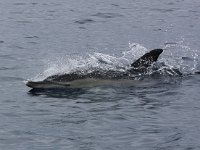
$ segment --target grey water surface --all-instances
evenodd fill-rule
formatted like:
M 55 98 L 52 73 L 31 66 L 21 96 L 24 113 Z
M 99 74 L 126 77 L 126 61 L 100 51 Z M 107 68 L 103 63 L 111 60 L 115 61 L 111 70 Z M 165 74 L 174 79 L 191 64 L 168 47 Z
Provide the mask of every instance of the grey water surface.
M 0 0 L 0 119 L 0 149 L 5 150 L 79 150 L 174 150 L 200 150 L 200 75 L 192 75 L 195 71 L 199 71 L 200 37 L 200 0 L 194 0 L 117 0 L 113 1 L 87 0 Z M 30 88 L 26 87 L 24 81 L 42 73 L 47 69 L 51 70 L 48 65 L 59 59 L 85 57 L 96 52 L 116 57 L 120 57 L 122 53 L 130 50 L 129 44 L 138 43 L 148 49 L 161 48 L 165 49 L 159 61 L 168 64 L 172 67 L 180 68 L 185 76 L 166 76 L 145 78 L 128 86 L 109 86 L 103 87 L 99 86 L 87 89 L 36 91 L 30 91 Z M 69 67 L 68 63 L 63 65 Z

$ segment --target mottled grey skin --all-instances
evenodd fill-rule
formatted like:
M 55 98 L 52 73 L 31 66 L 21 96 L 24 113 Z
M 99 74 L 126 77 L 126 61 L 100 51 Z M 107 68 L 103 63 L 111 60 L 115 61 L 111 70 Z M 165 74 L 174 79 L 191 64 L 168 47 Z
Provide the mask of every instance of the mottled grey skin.
M 60 75 L 59 74 L 51 76 L 45 79 L 44 81 L 49 81 L 64 82 L 68 82 L 76 80 L 89 78 L 100 79 L 114 79 L 131 78 L 130 74 L 144 73 L 149 66 L 153 63 L 156 62 L 159 56 L 163 51 L 162 49 L 156 49 L 152 50 L 141 57 L 133 63 L 131 65 L 130 69 L 129 69 L 125 72 L 116 71 L 110 70 L 108 71 L 96 70 L 90 73 L 85 74 L 81 74 L 77 72 L 72 73 L 68 74 L 64 74 Z

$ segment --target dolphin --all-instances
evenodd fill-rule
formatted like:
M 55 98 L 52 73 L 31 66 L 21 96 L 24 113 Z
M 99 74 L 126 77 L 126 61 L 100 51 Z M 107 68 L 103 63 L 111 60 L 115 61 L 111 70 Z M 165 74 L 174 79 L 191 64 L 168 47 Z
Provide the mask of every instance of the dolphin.
M 144 73 L 146 72 L 148 67 L 152 65 L 155 61 L 156 62 L 159 56 L 163 51 L 163 49 L 154 49 L 146 53 L 130 65 L 130 66 L 125 72 L 110 70 L 107 71 L 103 70 L 95 70 L 89 73 L 82 74 L 79 72 L 74 72 L 67 74 L 56 74 L 48 77 L 42 81 L 28 81 L 27 80 L 26 85 L 31 88 L 51 88 L 66 87 L 70 87 L 75 83 L 80 85 L 81 84 L 86 84 L 91 81 L 96 81 L 101 80 L 100 82 L 102 82 L 102 80 L 106 81 L 112 80 L 116 81 L 117 80 L 129 79 L 133 78 L 132 75 Z

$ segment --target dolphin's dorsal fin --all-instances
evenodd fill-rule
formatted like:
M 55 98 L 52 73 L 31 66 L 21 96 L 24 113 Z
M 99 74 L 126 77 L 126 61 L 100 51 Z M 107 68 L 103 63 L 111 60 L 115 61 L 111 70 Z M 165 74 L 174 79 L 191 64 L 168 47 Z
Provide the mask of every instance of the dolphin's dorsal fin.
M 163 51 L 162 49 L 155 49 L 153 50 L 152 50 L 149 52 L 145 54 L 133 63 L 132 62 L 131 67 L 136 68 L 142 68 L 146 67 L 145 68 L 150 66 L 152 63 L 156 62 L 159 56 Z

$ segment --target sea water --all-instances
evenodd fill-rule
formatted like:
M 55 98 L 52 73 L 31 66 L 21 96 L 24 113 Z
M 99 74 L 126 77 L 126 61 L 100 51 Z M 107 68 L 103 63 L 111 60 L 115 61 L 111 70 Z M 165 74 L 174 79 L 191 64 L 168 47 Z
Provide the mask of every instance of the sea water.
M 200 21 L 200 2 L 196 0 L 173 0 L 163 1 L 155 0 L 151 1 L 143 0 L 106 1 L 90 0 L 81 0 L 77 1 L 69 0 L 37 0 L 33 1 L 29 0 L 0 0 L 0 95 L 0 149 L 5 150 L 13 149 L 18 150 L 53 150 L 57 149 L 62 150 L 70 149 L 77 150 L 102 150 L 106 149 L 113 150 L 130 150 L 134 149 L 141 150 L 186 150 L 200 149 L 200 98 L 200 76 L 194 73 L 199 71 L 200 37 L 199 25 Z M 130 84 L 121 84 L 117 86 L 110 85 L 76 89 L 37 91 L 31 91 L 23 82 L 29 79 L 40 80 L 56 73 L 66 73 L 78 70 L 88 70 L 96 68 L 117 70 L 126 68 L 135 60 L 153 48 L 163 48 L 164 50 L 157 63 L 166 65 L 160 69 L 160 75 L 152 76 L 150 71 L 149 75 Z M 175 75 L 171 70 L 175 68 L 182 72 L 182 76 Z

